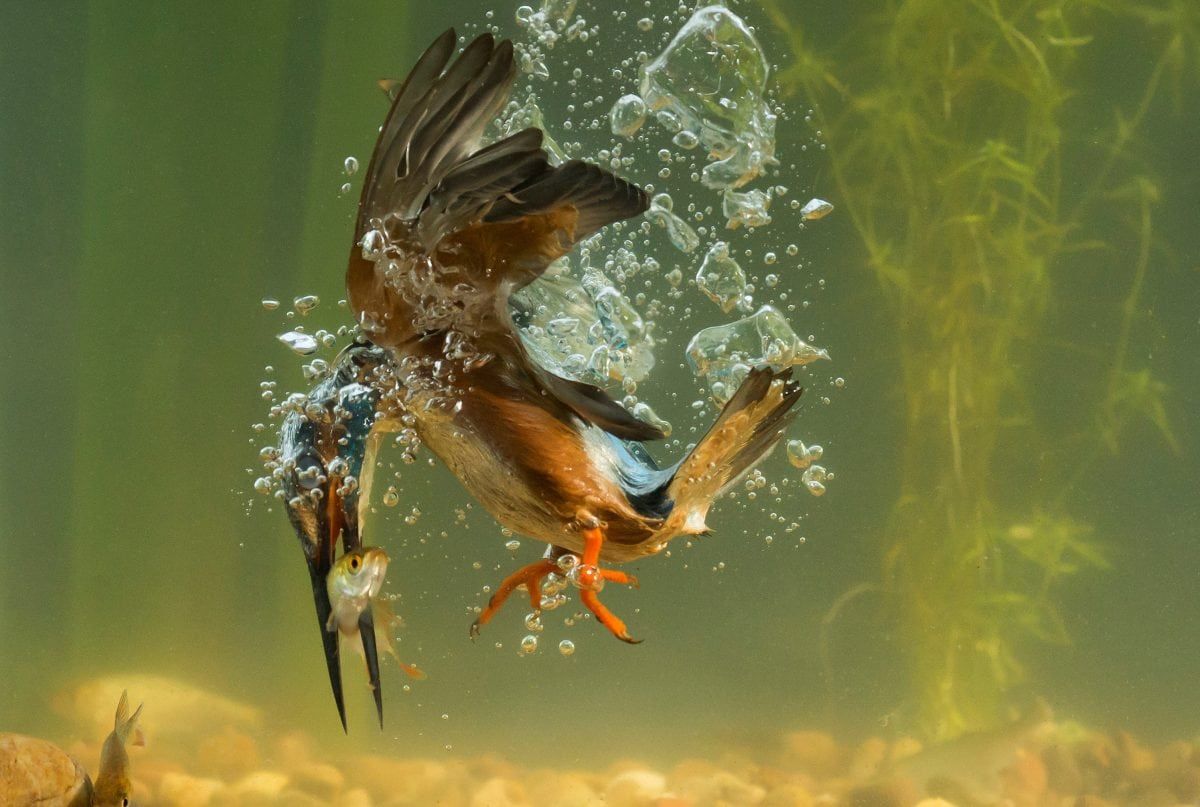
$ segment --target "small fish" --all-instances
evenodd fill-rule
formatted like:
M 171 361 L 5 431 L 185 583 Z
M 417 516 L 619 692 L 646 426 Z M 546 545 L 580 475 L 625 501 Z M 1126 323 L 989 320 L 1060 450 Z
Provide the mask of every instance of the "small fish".
M 401 624 L 401 619 L 396 616 L 381 593 L 389 561 L 388 554 L 380 547 L 358 548 L 344 554 L 331 568 L 326 580 L 327 590 L 332 609 L 326 625 L 327 631 L 340 633 L 360 655 L 365 655 L 362 643 L 358 641 L 360 630 L 360 618 L 369 607 L 373 611 L 376 642 L 386 650 L 409 676 L 415 679 L 423 679 L 426 675 L 415 666 L 401 662 L 394 645 L 393 630 Z
M 95 781 L 92 802 L 93 807 L 128 807 L 132 790 L 130 775 L 130 761 L 125 745 L 144 745 L 144 738 L 137 725 L 142 709 L 142 705 L 130 715 L 127 693 L 123 692 L 116 711 L 113 730 L 106 738 L 103 744 L 99 771 Z

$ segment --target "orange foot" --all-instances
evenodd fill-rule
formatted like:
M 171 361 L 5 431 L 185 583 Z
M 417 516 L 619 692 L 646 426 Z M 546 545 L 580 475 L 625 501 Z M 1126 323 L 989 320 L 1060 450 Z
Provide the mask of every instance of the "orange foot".
M 637 578 L 621 571 L 599 568 L 598 563 L 604 539 L 601 528 L 588 528 L 583 531 L 585 546 L 582 560 L 567 572 L 567 577 L 580 591 L 580 598 L 585 607 L 611 632 L 622 641 L 633 644 L 640 643 L 629 635 L 625 623 L 599 601 L 598 593 L 607 581 L 637 587 Z M 517 570 L 503 581 L 470 629 L 472 638 L 478 636 L 481 627 L 490 621 L 513 592 L 522 585 L 527 588 L 532 609 L 538 613 L 541 609 L 541 582 L 548 574 L 561 571 L 558 560 L 546 558 Z
M 569 580 L 579 589 L 581 602 L 597 619 L 603 625 L 620 640 L 633 644 L 641 643 L 629 635 L 625 623 L 600 602 L 598 594 L 606 581 L 637 587 L 638 583 L 636 578 L 623 572 L 607 569 L 602 569 L 598 565 L 604 538 L 602 530 L 597 527 L 584 529 L 585 547 L 581 562 L 568 573 Z
M 541 602 L 541 581 L 547 575 L 558 570 L 558 565 L 554 560 L 546 558 L 523 567 L 507 577 L 500 585 L 476 620 L 471 624 L 470 633 L 472 638 L 477 637 L 482 626 L 488 623 L 499 610 L 510 595 L 523 584 L 527 588 L 532 609 L 540 612 Z

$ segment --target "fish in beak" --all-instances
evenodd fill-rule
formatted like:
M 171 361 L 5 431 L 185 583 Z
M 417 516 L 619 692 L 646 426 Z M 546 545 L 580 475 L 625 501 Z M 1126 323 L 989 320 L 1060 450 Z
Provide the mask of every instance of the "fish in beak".
M 343 554 L 327 575 L 327 598 L 331 610 L 325 626 L 326 632 L 336 640 L 339 634 L 352 643 L 352 647 L 364 657 L 381 727 L 382 723 L 382 694 L 379 665 L 379 651 L 380 645 L 398 660 L 391 631 L 399 622 L 381 593 L 389 561 L 387 553 L 380 547 L 359 547 Z M 424 677 L 421 672 L 410 665 L 400 665 L 410 675 L 417 678 Z

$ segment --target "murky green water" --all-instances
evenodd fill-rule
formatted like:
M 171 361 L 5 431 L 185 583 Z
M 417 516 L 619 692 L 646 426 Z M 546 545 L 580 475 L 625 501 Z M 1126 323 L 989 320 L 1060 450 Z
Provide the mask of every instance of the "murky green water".
M 414 466 L 385 451 L 382 462 L 400 503 L 376 508 L 365 535 L 390 551 L 389 590 L 401 594 L 401 654 L 430 674 L 410 687 L 393 665 L 384 671 L 385 731 L 376 730 L 365 676 L 346 658 L 350 737 L 342 735 L 328 691 L 303 560 L 279 504 L 253 493 L 258 449 L 273 439 L 259 382 L 302 390 L 300 361 L 277 341 L 291 298 L 314 293 L 323 301 L 302 323 L 312 331 L 351 324 L 340 300 L 359 177 L 344 176 L 346 155 L 366 163 L 385 104 L 374 80 L 401 74 L 445 26 L 523 36 L 510 5 L 457 0 L 428 7 L 399 2 L 360 5 L 80 3 L 0 7 L 0 359 L 5 447 L 0 475 L 0 730 L 96 741 L 51 701 L 93 677 L 167 676 L 260 707 L 268 735 L 300 729 L 337 760 L 358 753 L 457 760 L 492 752 L 520 765 L 597 770 L 626 757 L 654 767 L 735 752 L 766 760 L 786 731 L 821 729 L 852 745 L 866 736 L 940 738 L 997 727 L 1041 697 L 1059 718 L 1161 744 L 1200 731 L 1197 410 L 1200 406 L 1199 142 L 1200 20 L 1191 3 L 802 3 L 736 4 L 769 55 L 779 163 L 749 187 L 786 186 L 765 228 L 725 230 L 719 195 L 689 177 L 707 162 L 652 120 L 623 151 L 635 161 L 621 173 L 702 211 L 700 250 L 683 254 L 655 227 L 635 247 L 661 264 L 623 289 L 656 324 L 655 368 L 636 393 L 676 428 L 659 458 L 678 456 L 715 413 L 683 355 L 695 331 L 733 319 L 688 283 L 712 241 L 725 238 L 756 288 L 754 303 L 779 306 L 797 333 L 833 355 L 802 373 L 807 390 L 788 438 L 820 443 L 833 478 L 823 498 L 810 496 L 780 450 L 761 468 L 767 486 L 716 506 L 710 536 L 633 565 L 642 588 L 604 594 L 644 644 L 625 647 L 589 621 L 565 626 L 577 603 L 547 615 L 538 653 L 520 655 L 524 610 L 511 605 L 473 643 L 466 632 L 485 589 L 543 549 L 527 540 L 511 555 L 509 539 L 426 450 Z M 548 51 L 549 81 L 522 78 L 541 103 L 548 131 L 572 153 L 592 158 L 615 143 L 606 114 L 619 95 L 637 91 L 638 51 L 654 57 L 691 12 L 654 0 L 628 8 L 579 0 L 588 33 Z M 818 196 L 836 211 L 803 227 L 794 206 Z M 685 278 L 675 299 L 665 276 L 678 266 Z

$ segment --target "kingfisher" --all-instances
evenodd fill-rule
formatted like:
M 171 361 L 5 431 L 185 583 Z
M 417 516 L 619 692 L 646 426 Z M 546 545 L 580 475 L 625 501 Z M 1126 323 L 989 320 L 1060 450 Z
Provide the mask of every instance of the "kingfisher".
M 326 629 L 331 606 L 325 584 L 340 537 L 345 553 L 362 547 L 362 513 L 381 435 L 408 428 L 503 527 L 548 544 L 545 556 L 504 578 L 470 628 L 473 637 L 521 587 L 537 612 L 547 577 L 569 581 L 594 619 L 620 640 L 636 644 L 623 621 L 600 600 L 603 584 L 637 585 L 633 576 L 612 566 L 661 552 L 675 536 L 704 534 L 710 504 L 770 452 L 786 429 L 802 391 L 788 367 L 759 366 L 751 369 L 710 428 L 683 459 L 662 468 L 643 445 L 665 436 L 660 428 L 637 418 L 600 388 L 561 376 L 532 359 L 515 328 L 509 298 L 602 227 L 641 215 L 649 206 L 646 191 L 598 166 L 577 159 L 553 164 L 543 149 L 543 131 L 533 126 L 482 146 L 485 131 L 507 102 L 517 73 L 512 42 L 481 33 L 456 56 L 457 36 L 452 28 L 433 41 L 403 81 L 380 82 L 392 101 L 364 176 L 346 277 L 347 292 L 360 335 L 281 427 L 285 502 L 306 554 L 334 698 L 345 728 L 337 637 Z M 364 610 L 359 630 L 381 721 L 382 703 L 371 610 Z

